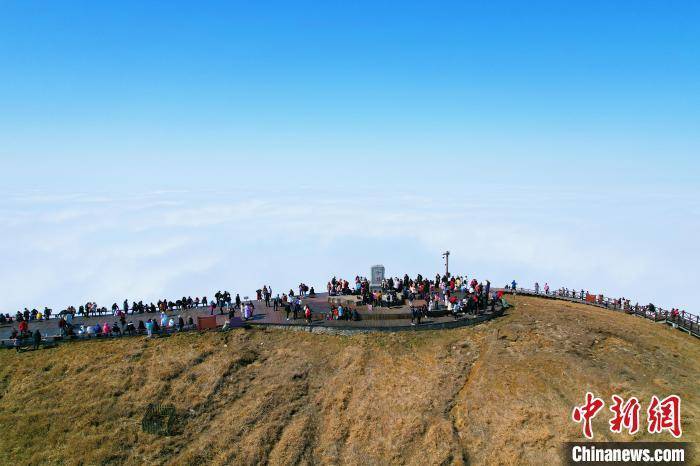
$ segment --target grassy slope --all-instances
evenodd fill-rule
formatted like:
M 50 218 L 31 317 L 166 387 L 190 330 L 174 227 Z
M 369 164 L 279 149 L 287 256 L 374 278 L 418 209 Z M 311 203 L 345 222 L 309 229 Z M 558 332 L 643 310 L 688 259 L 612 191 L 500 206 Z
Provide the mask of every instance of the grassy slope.
M 681 394 L 684 440 L 700 441 L 698 417 L 700 413 L 700 342 L 680 332 L 633 317 L 581 305 L 516 296 L 517 308 L 505 317 L 478 327 L 447 331 L 333 337 L 281 331 L 235 331 L 228 333 L 184 334 L 161 340 L 139 338 L 63 345 L 55 349 L 19 354 L 9 351 L 0 352 L 0 464 L 49 463 L 80 464 L 118 463 L 195 464 L 203 461 L 215 463 L 326 463 L 385 464 L 389 462 L 413 464 L 509 462 L 558 464 L 561 441 L 581 439 L 580 427 L 570 422 L 570 412 L 589 389 L 608 400 L 612 393 L 641 398 L 644 410 L 651 395 Z M 180 434 L 164 438 L 141 432 L 140 421 L 148 402 L 171 402 L 187 417 Z M 627 438 L 610 434 L 607 429 L 608 411 L 594 420 L 596 439 Z

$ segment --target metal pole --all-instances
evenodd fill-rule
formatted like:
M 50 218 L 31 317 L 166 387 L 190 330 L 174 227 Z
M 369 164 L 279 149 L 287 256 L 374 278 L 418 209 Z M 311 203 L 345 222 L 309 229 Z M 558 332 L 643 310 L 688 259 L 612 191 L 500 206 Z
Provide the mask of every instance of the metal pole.
M 445 259 L 445 271 L 446 271 L 445 275 L 449 278 L 449 257 L 450 253 L 449 251 L 445 251 L 443 254 L 443 256 Z

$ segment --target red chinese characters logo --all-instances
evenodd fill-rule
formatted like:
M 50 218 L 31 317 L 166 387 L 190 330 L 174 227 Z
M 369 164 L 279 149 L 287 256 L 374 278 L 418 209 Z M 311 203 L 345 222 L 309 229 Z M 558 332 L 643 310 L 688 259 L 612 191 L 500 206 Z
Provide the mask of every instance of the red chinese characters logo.
M 578 423 L 583 423 L 583 433 L 585 437 L 589 439 L 593 438 L 592 425 L 592 420 L 603 407 L 605 403 L 602 399 L 595 397 L 591 392 L 587 392 L 586 397 L 586 401 L 584 405 L 575 407 L 572 413 L 573 420 Z
M 609 422 L 611 432 L 616 433 L 621 433 L 623 428 L 628 430 L 629 434 L 633 435 L 637 433 L 639 429 L 639 421 L 640 403 L 636 397 L 632 397 L 625 403 L 623 399 L 616 395 L 612 395 L 613 404 L 610 408 L 614 415 L 614 416 Z
M 671 395 L 660 401 L 657 396 L 652 396 L 651 402 L 647 411 L 648 423 L 648 433 L 660 433 L 665 430 L 671 433 L 675 438 L 679 438 L 682 434 L 680 418 L 680 412 L 681 398 L 675 395 Z
M 671 395 L 661 400 L 655 394 L 651 399 L 647 411 L 647 431 L 651 434 L 657 434 L 666 431 L 676 438 L 680 438 L 682 434 L 680 406 L 682 400 L 676 395 Z M 610 431 L 619 434 L 626 430 L 632 436 L 640 430 L 640 420 L 641 404 L 635 396 L 626 400 L 618 395 L 612 395 L 612 404 L 609 408 L 613 415 L 608 422 Z M 584 405 L 573 408 L 572 419 L 577 423 L 581 423 L 584 436 L 589 439 L 593 439 L 593 432 L 592 421 L 605 405 L 604 400 L 587 391 Z

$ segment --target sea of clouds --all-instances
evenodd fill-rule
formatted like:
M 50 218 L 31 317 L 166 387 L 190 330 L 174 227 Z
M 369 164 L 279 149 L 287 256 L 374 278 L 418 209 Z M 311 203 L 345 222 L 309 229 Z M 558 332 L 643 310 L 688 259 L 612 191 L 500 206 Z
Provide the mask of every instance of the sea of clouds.
M 598 292 L 697 311 L 698 298 L 692 291 L 699 252 L 694 239 L 698 225 L 697 198 L 680 193 L 664 194 L 585 192 L 563 189 L 554 190 L 494 185 L 489 188 L 442 197 L 437 189 L 431 193 L 406 190 L 393 194 L 313 188 L 308 186 L 257 189 L 188 187 L 178 190 L 131 192 L 74 192 L 58 194 L 36 190 L 11 194 L 0 202 L 2 229 L 0 281 L 0 310 L 11 313 L 26 306 L 59 309 L 91 300 L 107 307 L 126 298 L 153 301 L 163 297 L 210 296 L 223 289 L 246 296 L 267 283 L 280 293 L 304 282 L 322 291 L 331 276 L 351 277 L 369 274 L 370 265 L 382 263 L 390 275 L 416 274 L 433 275 L 444 268 L 440 253 L 449 248 L 452 272 L 489 280 L 498 287 L 514 279 L 524 288 L 537 282 Z

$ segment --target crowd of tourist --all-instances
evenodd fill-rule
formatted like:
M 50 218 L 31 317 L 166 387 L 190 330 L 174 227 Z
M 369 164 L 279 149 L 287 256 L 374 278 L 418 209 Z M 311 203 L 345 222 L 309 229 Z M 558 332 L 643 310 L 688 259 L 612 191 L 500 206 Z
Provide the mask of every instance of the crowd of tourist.
M 188 309 L 209 308 L 212 315 L 217 308 L 222 315 L 225 309 L 240 309 L 243 316 L 248 319 L 252 317 L 252 303 L 245 304 L 237 293 L 233 300 L 229 291 L 217 291 L 214 295 L 214 299 L 210 300 L 205 296 L 199 297 L 183 297 L 176 300 L 163 299 L 145 304 L 142 300 L 129 302 L 126 298 L 120 307 L 115 301 L 109 310 L 105 306 L 100 307 L 94 302 L 88 302 L 77 307 L 71 305 L 57 314 L 53 314 L 50 308 L 45 308 L 43 312 L 25 308 L 23 312 L 17 312 L 15 316 L 0 313 L 0 325 L 17 324 L 12 330 L 10 337 L 18 348 L 26 341 L 41 341 L 41 332 L 37 329 L 31 331 L 28 324 L 35 322 L 53 320 L 57 321 L 58 332 L 63 337 L 99 337 L 143 334 L 150 336 L 166 331 L 180 331 L 192 329 L 196 326 L 191 316 L 186 319 L 181 315 L 172 315 L 172 313 L 184 311 Z M 111 325 L 106 321 L 98 323 L 76 323 L 76 318 L 104 317 L 112 315 L 115 319 Z M 142 319 L 134 319 L 133 316 L 141 314 L 159 314 L 159 316 Z M 128 316 L 133 317 L 127 321 Z
M 60 318 L 58 322 L 61 337 L 67 338 L 74 337 L 116 337 L 124 335 L 145 335 L 149 337 L 165 332 L 169 332 L 190 330 L 196 328 L 193 319 L 190 315 L 185 322 L 184 316 L 169 316 L 163 311 L 158 318 L 139 319 L 135 324 L 133 320 L 126 321 L 124 313 L 121 313 L 119 321 L 114 321 L 111 325 L 107 322 L 90 324 L 89 323 L 73 324 L 72 313 Z M 14 328 L 10 336 L 18 352 L 25 341 L 31 340 L 36 350 L 42 341 L 42 336 L 38 328 L 30 332 L 28 321 L 24 320 L 19 323 L 17 330 Z
M 352 281 L 335 277 L 328 281 L 326 288 L 330 296 L 355 296 L 356 300 L 344 304 L 332 303 L 329 309 L 315 315 L 306 299 L 315 297 L 314 288 L 300 282 L 297 294 L 293 289 L 273 297 L 271 285 L 265 285 L 256 291 L 256 300 L 276 312 L 281 311 L 287 321 L 305 320 L 310 325 L 314 319 L 343 321 L 362 319 L 356 306 L 363 306 L 368 314 L 381 307 L 389 308 L 408 304 L 412 324 L 420 324 L 422 319 L 432 315 L 452 315 L 456 318 L 465 315 L 476 315 L 493 309 L 502 301 L 503 291 L 492 290 L 489 280 L 481 281 L 465 276 L 437 275 L 431 280 L 419 274 L 413 279 L 406 274 L 402 277 L 388 277 L 377 283 L 371 283 L 367 278 L 358 275 Z M 120 307 L 116 302 L 108 309 L 90 301 L 76 308 L 71 306 L 54 315 L 48 306 L 43 311 L 25 309 L 14 316 L 0 313 L 0 325 L 17 323 L 10 337 L 18 348 L 25 342 L 33 342 L 35 346 L 43 340 L 39 329 L 29 330 L 29 324 L 35 321 L 55 319 L 61 337 L 100 337 L 144 334 L 150 337 L 158 333 L 190 330 L 196 327 L 192 316 L 182 316 L 183 312 L 190 309 L 207 308 L 212 316 L 217 310 L 220 315 L 227 313 L 229 318 L 228 326 L 232 325 L 238 311 L 243 322 L 252 319 L 256 308 L 252 301 L 219 289 L 211 300 L 206 297 L 185 297 L 175 300 L 162 299 L 154 303 L 124 300 Z M 587 290 L 562 287 L 551 291 L 548 282 L 542 288 L 537 281 L 534 285 L 535 294 L 579 300 L 636 313 L 656 314 L 657 309 L 652 303 L 646 306 L 632 305 L 627 298 L 612 299 L 590 294 Z M 109 315 L 115 317 L 111 324 L 104 320 L 100 323 L 76 323 L 76 317 L 101 317 Z M 686 313 L 675 308 L 668 313 L 672 320 L 683 318 Z M 517 293 L 519 288 L 514 280 L 503 288 L 508 292 Z M 153 314 L 153 317 L 134 318 L 143 314 Z
M 450 276 L 437 274 L 433 280 L 425 278 L 419 274 L 414 279 L 405 274 L 403 278 L 391 277 L 383 279 L 381 283 L 371 284 L 366 277 L 356 276 L 353 285 L 346 279 L 333 277 L 327 284 L 327 289 L 330 296 L 345 295 L 356 295 L 360 297 L 360 303 L 367 306 L 368 313 L 377 307 L 388 307 L 404 305 L 407 301 L 412 308 L 420 309 L 425 308 L 423 314 L 441 309 L 445 309 L 454 314 L 459 314 L 464 312 L 476 313 L 487 308 L 489 304 L 501 298 L 497 293 L 491 293 L 491 285 L 489 281 L 480 282 L 473 278 L 469 281 L 466 276 Z

